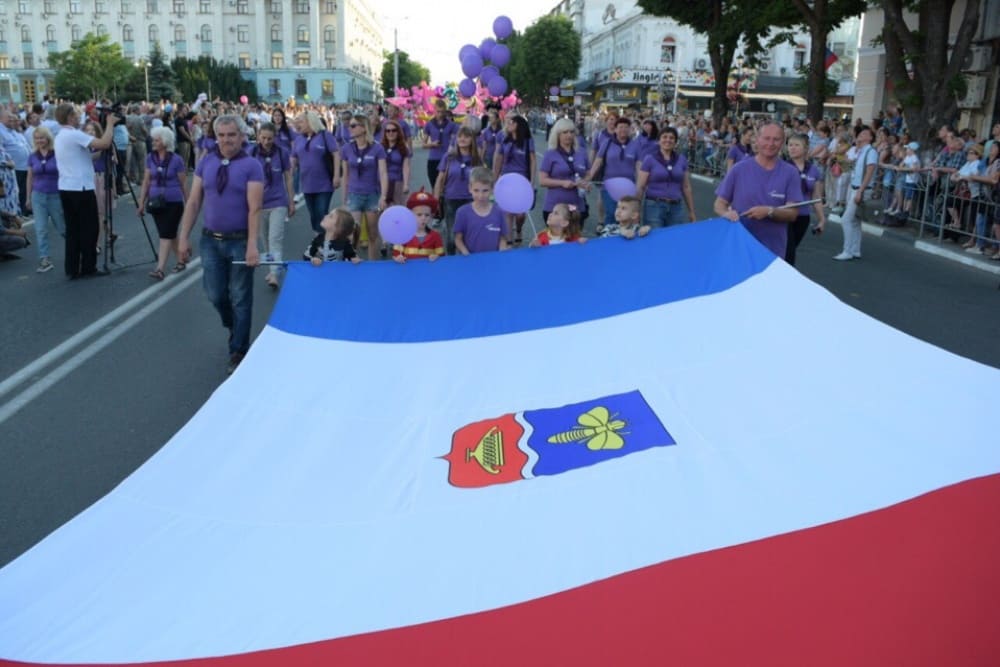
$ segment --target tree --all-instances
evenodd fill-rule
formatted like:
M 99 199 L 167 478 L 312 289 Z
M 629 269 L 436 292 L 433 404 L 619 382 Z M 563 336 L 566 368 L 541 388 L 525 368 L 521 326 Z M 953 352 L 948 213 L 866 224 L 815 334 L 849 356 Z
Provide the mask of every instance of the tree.
M 172 100 L 177 97 L 176 78 L 175 73 L 167 62 L 158 42 L 154 42 L 149 61 L 149 68 L 150 100 Z
M 212 99 L 235 100 L 245 95 L 253 101 L 257 99 L 256 84 L 241 77 L 239 68 L 235 64 L 219 62 L 214 57 L 202 55 L 196 59 L 176 58 L 169 64 L 179 82 L 179 91 L 183 100 L 194 101 L 200 93 L 204 92 Z
M 737 46 L 743 41 L 743 52 L 752 66 L 764 50 L 761 41 L 776 23 L 780 25 L 781 18 L 787 21 L 787 7 L 780 3 L 769 3 L 744 0 L 706 0 L 702 2 L 692 2 L 688 0 L 639 0 L 638 4 L 647 13 L 658 16 L 665 16 L 708 36 L 708 51 L 715 79 L 713 98 L 713 117 L 718 125 L 728 109 L 727 88 L 729 74 Z
M 508 83 L 509 89 L 517 89 L 520 96 L 527 102 L 540 103 L 547 97 L 549 87 L 557 85 L 564 79 L 577 77 L 581 61 L 581 44 L 580 37 L 567 17 L 559 15 L 547 15 L 540 18 L 515 39 L 507 41 L 512 53 Z
M 967 0 L 949 56 L 949 36 L 952 32 L 951 15 L 956 0 L 880 0 L 884 13 L 884 24 L 881 40 L 885 47 L 887 76 L 893 85 L 896 98 L 902 103 L 904 117 L 912 137 L 920 142 L 932 140 L 937 126 L 954 121 L 957 112 L 957 97 L 965 94 L 966 86 L 960 67 L 968 54 L 979 22 L 980 0 Z M 917 28 L 912 30 L 906 23 L 904 11 L 914 12 L 917 17 Z
M 89 32 L 69 50 L 51 55 L 49 59 L 52 67 L 56 72 L 54 83 L 59 96 L 77 100 L 106 98 L 118 83 L 123 81 L 133 74 L 133 64 L 123 57 L 119 45 L 111 43 L 107 35 L 97 36 Z
M 398 65 L 399 87 L 408 90 L 424 81 L 429 83 L 431 79 L 429 69 L 415 60 L 411 60 L 408 53 L 400 50 L 398 54 Z M 394 52 L 383 51 L 384 61 L 381 72 L 382 90 L 385 97 L 395 97 L 394 84 Z
M 864 13 L 868 4 L 866 0 L 789 0 L 791 12 L 788 25 L 803 25 L 810 33 L 810 57 L 806 80 L 807 116 L 814 122 L 821 121 L 828 88 L 826 73 L 826 47 L 828 34 L 847 18 Z

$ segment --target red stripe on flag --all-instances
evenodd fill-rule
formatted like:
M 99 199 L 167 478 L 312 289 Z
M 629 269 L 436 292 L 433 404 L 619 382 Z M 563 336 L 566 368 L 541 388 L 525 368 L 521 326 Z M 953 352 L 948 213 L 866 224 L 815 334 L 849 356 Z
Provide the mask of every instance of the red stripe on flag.
M 242 667 L 326 665 L 474 665 L 478 667 L 520 665 L 683 665 L 938 666 L 995 665 L 1000 652 L 1000 474 L 960 483 L 885 509 L 819 527 L 663 563 L 519 605 L 438 622 L 298 646 L 225 657 L 156 663 L 170 667 Z M 21 664 L 0 660 L 1 665 Z

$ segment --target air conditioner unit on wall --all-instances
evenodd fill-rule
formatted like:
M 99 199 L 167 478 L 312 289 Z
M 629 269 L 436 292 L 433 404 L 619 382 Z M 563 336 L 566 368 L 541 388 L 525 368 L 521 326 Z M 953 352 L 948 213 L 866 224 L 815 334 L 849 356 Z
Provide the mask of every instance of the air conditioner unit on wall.
M 771 60 L 768 58 L 764 58 L 759 61 L 759 65 L 758 69 L 762 72 L 769 72 L 771 69 Z
M 972 46 L 963 64 L 962 70 L 977 72 L 985 71 L 989 69 L 992 61 L 992 51 L 989 45 L 984 45 L 980 46 Z
M 983 106 L 987 85 L 987 76 L 966 76 L 967 91 L 966 95 L 958 100 L 957 106 L 961 109 L 975 109 Z
M 703 71 L 708 69 L 708 59 L 704 58 L 696 58 L 694 65 L 696 71 Z

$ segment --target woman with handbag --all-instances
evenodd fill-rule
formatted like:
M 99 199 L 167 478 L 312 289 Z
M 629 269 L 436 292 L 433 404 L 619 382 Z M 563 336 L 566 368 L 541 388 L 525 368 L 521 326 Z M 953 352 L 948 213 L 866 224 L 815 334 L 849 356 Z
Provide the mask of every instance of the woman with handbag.
M 177 234 L 187 196 L 187 170 L 183 159 L 175 151 L 174 132 L 167 127 L 158 127 L 151 131 L 153 151 L 147 156 L 145 174 L 138 203 L 140 214 L 144 210 L 152 215 L 156 225 L 160 241 L 156 268 L 148 274 L 153 280 L 164 280 L 167 261 L 172 251 L 178 260 L 172 271 L 177 273 L 186 269 L 186 263 L 179 258 Z
M 55 158 L 53 136 L 48 128 L 41 126 L 34 131 L 32 138 L 36 149 L 29 157 L 29 167 L 26 184 L 28 210 L 33 212 L 35 219 L 35 228 L 39 257 L 38 274 L 50 271 L 54 266 L 50 260 L 50 255 L 48 233 L 50 220 L 54 229 L 65 236 L 65 222 L 63 210 L 58 190 L 58 166 Z

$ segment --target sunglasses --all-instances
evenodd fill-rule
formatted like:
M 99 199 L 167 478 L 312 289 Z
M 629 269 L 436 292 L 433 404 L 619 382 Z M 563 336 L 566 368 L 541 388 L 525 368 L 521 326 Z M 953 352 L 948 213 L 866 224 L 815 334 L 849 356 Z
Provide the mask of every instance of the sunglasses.
M 394 128 L 388 128 L 384 131 L 387 133 L 398 133 L 399 130 Z

